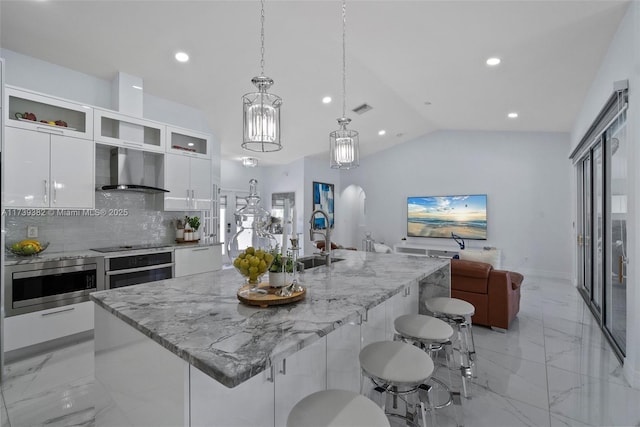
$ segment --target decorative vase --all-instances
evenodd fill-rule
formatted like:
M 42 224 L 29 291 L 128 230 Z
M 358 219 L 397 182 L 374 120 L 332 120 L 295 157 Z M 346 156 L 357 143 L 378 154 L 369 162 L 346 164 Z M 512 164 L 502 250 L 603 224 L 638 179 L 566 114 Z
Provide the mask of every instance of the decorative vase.
M 187 241 L 192 241 L 193 239 L 193 233 L 191 229 L 185 229 L 184 234 L 184 240 Z
M 235 218 L 238 229 L 237 233 L 228 241 L 227 251 L 229 258 L 236 269 L 244 278 L 246 283 L 254 285 L 249 292 L 259 292 L 257 286 L 260 282 L 262 277 L 268 270 L 273 260 L 271 252 L 276 243 L 275 238 L 267 231 L 271 218 L 271 214 L 260 206 L 260 198 L 257 193 L 257 180 L 251 178 L 249 195 L 246 199 L 247 205 L 235 212 Z
M 179 228 L 177 229 L 176 230 L 176 238 L 179 239 L 184 239 L 184 230 L 183 228 Z

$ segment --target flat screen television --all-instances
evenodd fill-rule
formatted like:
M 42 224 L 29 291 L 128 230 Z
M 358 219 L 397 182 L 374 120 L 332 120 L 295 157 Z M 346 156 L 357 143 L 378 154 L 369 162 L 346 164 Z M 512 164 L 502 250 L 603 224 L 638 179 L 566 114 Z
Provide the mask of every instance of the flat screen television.
M 464 239 L 487 240 L 487 199 L 486 195 L 459 195 L 412 197 L 407 197 L 407 237 L 451 238 L 453 233 Z

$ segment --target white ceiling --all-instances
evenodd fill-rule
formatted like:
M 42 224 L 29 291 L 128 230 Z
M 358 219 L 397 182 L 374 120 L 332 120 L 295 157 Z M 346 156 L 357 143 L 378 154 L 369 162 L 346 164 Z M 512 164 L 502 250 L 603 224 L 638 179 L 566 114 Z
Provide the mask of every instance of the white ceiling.
M 347 115 L 353 119 L 350 128 L 360 131 L 361 157 L 436 130 L 571 131 L 577 113 L 629 2 L 612 0 L 508 1 L 374 1 L 350 0 L 347 4 Z M 108 80 L 119 71 L 143 78 L 145 92 L 203 110 L 211 128 L 221 142 L 223 158 L 238 158 L 251 153 L 241 150 L 241 96 L 255 89 L 249 80 L 260 72 L 260 3 L 256 1 L 64 1 L 0 0 L 0 46 Z M 282 96 L 283 151 L 257 155 L 262 165 L 287 163 L 308 155 L 327 155 L 329 132 L 337 128 L 336 118 L 342 115 L 341 1 L 267 1 L 265 14 L 265 74 L 276 80 L 271 92 Z M 192 56 L 188 64 L 178 64 L 172 57 L 180 49 Z M 365 102 L 374 108 L 361 116 L 349 110 Z M 501 66 L 488 68 L 484 61 L 492 55 L 502 58 Z M 327 106 L 320 101 L 327 94 L 335 100 Z M 512 110 L 521 116 L 515 120 L 505 117 Z M 386 135 L 378 136 L 379 129 L 386 129 Z

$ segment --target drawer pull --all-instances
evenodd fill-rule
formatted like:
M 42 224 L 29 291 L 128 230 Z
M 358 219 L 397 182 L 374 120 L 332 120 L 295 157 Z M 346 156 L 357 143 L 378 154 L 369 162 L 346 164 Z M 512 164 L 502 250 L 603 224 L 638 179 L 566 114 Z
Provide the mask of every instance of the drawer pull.
M 207 251 L 211 248 L 207 247 L 205 248 L 198 248 L 191 250 L 195 252 L 196 251 Z
M 72 308 L 68 308 L 52 312 L 44 313 L 40 315 L 43 317 L 61 313 L 68 312 L 75 310 L 75 307 L 70 307 Z

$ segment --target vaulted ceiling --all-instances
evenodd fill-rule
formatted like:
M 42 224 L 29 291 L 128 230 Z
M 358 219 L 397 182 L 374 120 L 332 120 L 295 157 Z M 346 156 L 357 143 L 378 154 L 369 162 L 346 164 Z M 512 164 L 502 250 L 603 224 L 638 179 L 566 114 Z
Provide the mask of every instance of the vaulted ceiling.
M 347 6 L 347 115 L 353 119 L 350 128 L 360 131 L 362 157 L 435 130 L 570 131 L 588 89 L 628 5 L 629 1 L 482 1 L 379 1 L 349 0 Z M 249 80 L 260 73 L 260 1 L 114 1 L 2 0 L 0 7 L 0 47 L 18 52 L 111 81 L 119 70 L 144 79 L 144 92 L 203 110 L 209 125 L 221 143 L 223 158 L 239 158 L 247 153 L 240 148 L 242 133 L 241 96 L 255 89 Z M 342 115 L 342 22 L 340 1 L 267 1 L 265 6 L 265 74 L 276 80 L 270 91 L 282 97 L 283 151 L 257 155 L 262 164 L 284 164 L 305 156 L 327 155 L 329 132 L 337 128 L 336 118 Z M 176 62 L 173 55 L 181 49 L 192 58 L 185 64 Z M 374 108 L 361 115 L 349 111 L 365 102 Z M 488 67 L 484 61 L 495 55 L 503 60 L 498 67 Z M 323 96 L 332 96 L 333 103 L 322 104 Z M 511 111 L 519 112 L 518 119 L 506 118 Z

